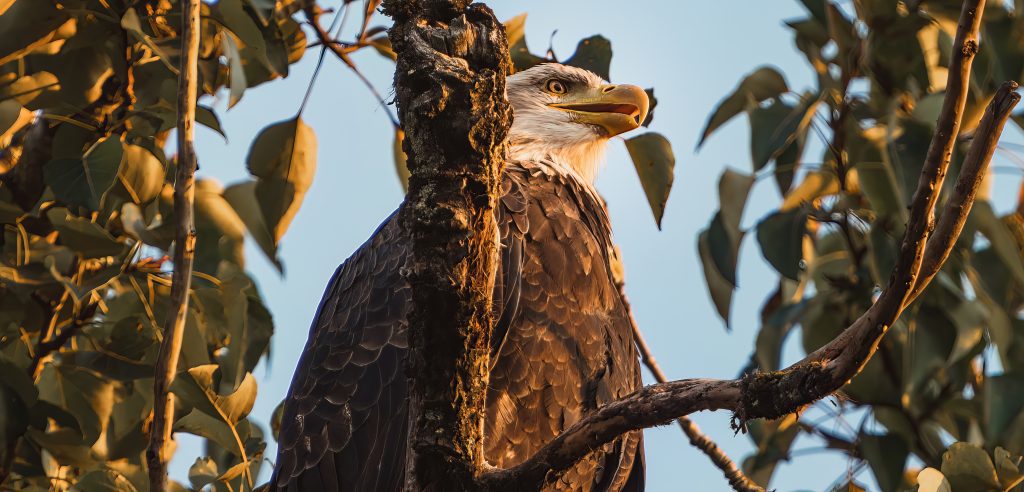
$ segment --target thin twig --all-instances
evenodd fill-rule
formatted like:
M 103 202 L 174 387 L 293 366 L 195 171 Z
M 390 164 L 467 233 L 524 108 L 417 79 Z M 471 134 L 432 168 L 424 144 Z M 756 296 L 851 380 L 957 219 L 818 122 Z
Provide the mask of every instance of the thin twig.
M 692 445 L 708 456 L 715 466 L 720 469 L 731 487 L 738 492 L 764 492 L 764 489 L 747 477 L 718 445 L 702 432 L 695 422 L 684 416 L 675 420 Z M 668 379 L 655 359 L 634 317 L 631 306 L 623 289 L 624 285 L 618 282 L 622 301 L 628 313 L 632 327 L 634 340 L 643 362 L 658 383 L 666 383 Z
M 309 23 L 321 44 L 337 56 L 357 77 L 371 92 L 395 128 L 399 128 L 399 123 L 397 119 L 391 112 L 386 101 L 373 84 L 364 76 L 351 59 L 347 51 L 334 42 L 330 35 L 321 25 L 319 21 L 319 13 L 315 4 L 311 4 L 304 7 L 303 11 Z
M 174 416 L 174 400 L 170 388 L 176 374 L 187 314 L 196 237 L 194 221 L 194 190 L 197 161 L 194 146 L 195 111 L 197 95 L 200 6 L 201 0 L 182 0 L 181 52 L 177 108 L 177 139 L 178 155 L 174 187 L 174 210 L 175 232 L 174 267 L 170 297 L 170 305 L 163 327 L 163 338 L 154 374 L 154 408 L 149 443 L 146 454 L 151 492 L 166 491 L 168 450 Z

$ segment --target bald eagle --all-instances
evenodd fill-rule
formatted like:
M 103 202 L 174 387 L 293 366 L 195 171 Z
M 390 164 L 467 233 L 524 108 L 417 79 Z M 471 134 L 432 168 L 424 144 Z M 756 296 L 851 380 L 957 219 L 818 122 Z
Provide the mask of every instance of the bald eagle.
M 648 97 L 638 86 L 608 84 L 587 70 L 547 62 L 508 77 L 506 92 L 514 113 L 500 202 L 495 212 L 501 236 L 501 264 L 494 295 L 495 322 L 485 424 L 485 457 L 490 465 L 503 468 L 519 464 L 582 416 L 639 388 L 641 380 L 637 350 L 633 342 L 631 322 L 612 274 L 614 249 L 607 211 L 593 185 L 610 137 L 638 128 L 648 113 Z M 293 491 L 397 491 L 403 487 L 408 429 L 407 377 L 404 368 L 408 344 L 406 315 L 410 302 L 410 288 L 400 272 L 410 255 L 410 240 L 395 212 L 335 273 L 321 301 L 288 394 L 281 423 L 278 455 L 270 489 Z M 642 433 L 634 432 L 596 450 L 543 490 L 636 491 L 644 488 Z

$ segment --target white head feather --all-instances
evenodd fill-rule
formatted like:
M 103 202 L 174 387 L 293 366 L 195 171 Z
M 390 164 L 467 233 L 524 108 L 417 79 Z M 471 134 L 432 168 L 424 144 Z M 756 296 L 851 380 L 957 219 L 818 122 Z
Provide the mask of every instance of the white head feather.
M 549 161 L 576 173 L 587 183 L 592 183 L 604 162 L 607 143 L 610 137 L 607 131 L 596 125 L 582 122 L 570 112 L 550 106 L 575 91 L 597 90 L 603 87 L 611 88 L 597 75 L 587 70 L 555 63 L 544 63 L 510 76 L 507 81 L 507 95 L 513 109 L 514 119 L 509 135 L 510 159 L 526 161 Z M 568 88 L 569 94 L 561 96 L 546 90 L 546 85 L 553 80 L 562 81 Z

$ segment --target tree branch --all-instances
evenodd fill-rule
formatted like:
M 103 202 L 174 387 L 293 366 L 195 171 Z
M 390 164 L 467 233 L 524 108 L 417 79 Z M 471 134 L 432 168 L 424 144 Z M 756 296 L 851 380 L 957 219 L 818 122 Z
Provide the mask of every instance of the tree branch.
M 313 2 L 303 8 L 303 12 L 317 37 L 323 49 L 328 49 L 351 70 L 370 91 L 393 125 L 398 129 L 399 123 L 393 115 L 386 101 L 376 88 L 357 67 L 351 59 L 347 50 L 339 45 L 321 25 L 319 21 L 319 7 Z M 366 31 L 366 26 L 371 15 L 367 14 L 364 18 L 363 27 L 360 36 L 360 43 Z M 372 9 L 368 8 L 368 12 L 372 14 Z M 376 0 L 369 3 L 378 3 Z
M 168 454 L 167 443 L 171 437 L 175 400 L 169 390 L 176 374 L 186 320 L 196 238 L 194 220 L 194 190 L 197 161 L 194 146 L 195 109 L 197 100 L 198 56 L 200 37 L 200 0 L 182 0 L 182 29 L 180 34 L 181 50 L 177 107 L 177 142 L 178 152 L 174 188 L 175 249 L 169 309 L 163 327 L 163 339 L 155 367 L 153 419 L 150 430 L 150 440 L 146 453 L 151 492 L 166 491 Z
M 969 149 L 951 196 L 945 206 L 932 235 L 927 244 L 918 281 L 905 304 L 908 305 L 915 300 L 938 272 L 947 259 L 956 243 L 955 239 L 959 236 L 969 215 L 975 198 L 987 173 L 987 166 L 995 151 L 999 138 L 1012 109 L 1020 99 L 1020 95 L 1015 92 L 1019 86 L 1016 82 L 1010 81 L 1002 85 L 984 114 Z
M 395 85 L 399 114 L 406 133 L 404 144 L 410 170 L 409 191 L 400 217 L 411 237 L 411 262 L 403 269 L 412 291 L 407 368 L 410 385 L 410 431 L 406 478 L 406 490 L 469 490 L 483 465 L 483 416 L 489 372 L 490 333 L 492 324 L 491 299 L 498 262 L 498 232 L 493 210 L 499 196 L 511 111 L 505 96 L 505 75 L 511 67 L 503 28 L 487 7 L 465 1 L 423 0 L 386 0 L 383 8 L 396 21 L 389 34 L 397 56 Z
M 608 442 L 625 432 L 667 423 L 673 419 L 701 410 L 732 410 L 741 429 L 747 420 L 758 418 L 777 418 L 795 412 L 839 389 L 855 376 L 874 353 L 884 333 L 898 318 L 915 288 L 926 286 L 926 281 L 919 281 L 919 274 L 932 222 L 933 210 L 946 173 L 967 95 L 970 66 L 976 52 L 984 0 L 967 0 L 963 7 L 956 37 L 944 104 L 910 209 L 909 220 L 894 271 L 878 300 L 848 328 L 829 343 L 785 370 L 750 374 L 739 380 L 690 379 L 648 386 L 619 401 L 609 404 L 589 414 L 547 444 L 528 460 L 513 468 L 493 471 L 480 477 L 479 482 L 489 490 L 521 490 L 539 486 L 573 464 L 591 450 Z M 1002 114 L 1002 121 L 1019 98 L 1003 89 L 991 104 L 988 113 Z M 979 179 L 992 154 L 978 150 L 981 166 L 961 170 L 961 181 L 967 184 Z M 990 124 L 979 127 L 975 139 L 983 144 L 998 138 L 1002 124 Z M 940 252 L 957 239 L 959 232 L 953 228 L 945 235 L 936 234 L 931 246 Z M 968 193 L 955 193 L 947 207 L 969 207 L 974 197 Z

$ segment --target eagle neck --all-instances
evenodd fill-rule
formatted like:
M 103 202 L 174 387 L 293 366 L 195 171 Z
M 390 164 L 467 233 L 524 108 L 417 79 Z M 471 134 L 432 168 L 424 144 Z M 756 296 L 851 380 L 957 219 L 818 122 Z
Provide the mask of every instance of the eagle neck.
M 551 165 L 561 173 L 570 175 L 582 183 L 592 186 L 596 179 L 598 172 L 605 162 L 607 139 L 604 138 L 577 143 L 567 146 L 546 145 L 536 140 L 523 140 L 513 139 L 510 143 L 509 158 L 514 161 L 543 162 Z

